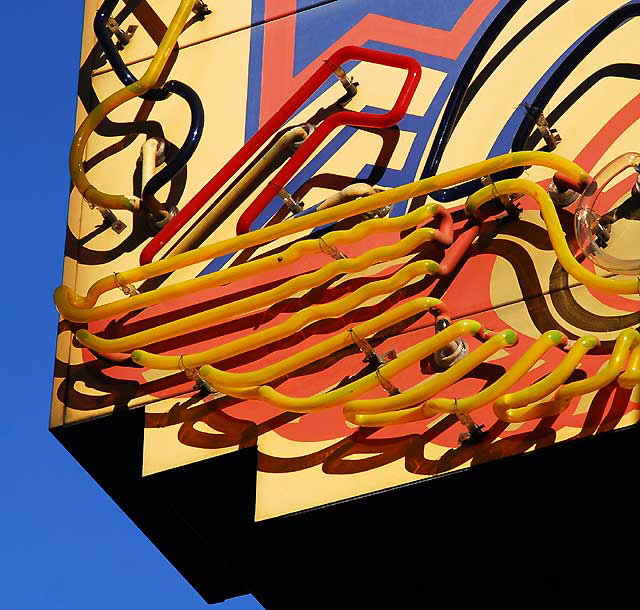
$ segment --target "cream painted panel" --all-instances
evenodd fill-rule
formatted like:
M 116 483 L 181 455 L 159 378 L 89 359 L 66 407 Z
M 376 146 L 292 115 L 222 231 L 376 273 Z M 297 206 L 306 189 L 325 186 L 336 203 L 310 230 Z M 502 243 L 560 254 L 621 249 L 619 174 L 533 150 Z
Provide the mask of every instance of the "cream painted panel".
M 273 430 L 259 437 L 258 446 L 263 463 L 271 457 L 290 461 L 290 466 L 283 465 L 280 472 L 259 467 L 257 482 L 256 520 L 263 520 L 351 498 L 467 467 L 471 461 L 482 461 L 501 454 L 497 449 L 492 455 L 490 447 L 505 438 L 505 455 L 510 455 L 519 442 L 524 443 L 518 452 L 533 450 L 534 446 L 515 436 L 532 428 L 536 422 L 502 426 L 497 440 L 465 448 L 454 440 L 463 427 L 450 416 L 437 416 L 419 423 L 386 428 L 361 436 L 361 440 L 397 439 L 398 444 L 405 443 L 405 449 L 383 465 L 348 474 L 331 472 L 331 464 L 337 460 L 353 462 L 381 454 L 386 450 L 382 444 L 378 453 L 372 443 L 370 452 L 356 447 L 354 438 L 336 438 L 321 442 L 302 442 Z M 497 330 L 512 328 L 520 334 L 520 341 L 528 345 L 547 329 L 535 326 L 524 300 L 471 316 Z M 569 406 L 563 423 L 554 425 L 557 440 L 568 440 L 580 435 L 586 414 L 596 393 L 573 399 Z M 591 314 L 609 316 L 624 313 L 601 301 L 581 285 L 571 290 L 572 297 Z M 583 336 L 593 333 L 580 327 L 581 319 L 565 320 L 554 307 L 551 297 L 546 296 L 546 305 L 559 324 L 555 327 Z M 616 428 L 640 422 L 637 392 L 631 395 L 632 403 L 621 417 Z M 497 422 L 490 404 L 472 413 L 474 421 L 489 428 Z M 586 355 L 581 366 L 591 376 L 604 366 L 608 356 Z M 517 359 L 512 349 L 500 351 L 487 361 L 509 369 Z M 320 464 L 304 467 L 305 458 L 324 449 L 324 458 Z M 412 332 L 414 339 L 402 338 L 411 344 L 425 337 L 425 328 Z M 603 340 L 614 340 L 620 330 L 595 334 Z M 607 417 L 614 394 L 608 398 L 601 418 Z M 558 348 L 551 348 L 550 357 L 561 358 L 564 354 Z M 442 391 L 441 396 L 454 397 L 455 390 Z M 544 359 L 532 368 L 542 370 Z M 426 474 L 415 474 L 419 466 Z M 430 438 L 429 430 L 439 431 Z M 347 450 L 354 446 L 353 456 Z M 473 341 L 472 350 L 478 344 Z M 425 442 L 420 435 L 428 437 Z
M 192 18 L 178 40 L 182 49 L 263 23 L 265 19 L 269 21 L 291 15 L 298 11 L 327 3 L 321 0 L 270 0 L 268 18 L 263 14 L 252 15 L 252 0 L 206 0 L 205 2 L 212 12 L 202 22 Z M 149 32 L 145 31 L 144 20 L 142 25 L 135 14 L 129 14 L 120 25 L 125 31 L 132 25 L 139 26 L 132 38 L 121 53 L 124 61 L 136 73 L 142 70 L 139 63 L 149 58 L 155 53 L 157 46 Z M 169 24 L 180 0 L 147 0 L 149 6 L 165 26 Z M 93 12 L 85 20 L 84 30 L 92 32 Z M 126 3 L 121 0 L 113 13 L 114 17 L 126 7 Z M 100 74 L 111 70 L 108 65 L 97 69 L 95 74 Z M 93 4 L 95 0 L 87 0 L 87 5 Z
M 580 11 L 576 10 L 574 2 L 569 2 L 530 34 L 493 73 L 480 90 L 461 118 L 443 156 L 440 171 L 453 169 L 487 157 L 505 123 L 533 87 L 549 68 L 580 36 L 608 14 L 620 6 L 619 0 L 608 0 L 601 2 L 583 2 Z M 587 125 L 590 113 L 580 113 L 572 111 L 566 119 L 580 127 L 567 129 L 567 135 L 556 152 L 569 156 L 576 145 L 572 134 L 579 132 L 582 145 L 591 138 L 590 133 L 597 121 Z M 599 49 L 600 62 L 606 57 L 610 62 L 625 61 L 625 47 L 608 38 Z M 623 104 L 616 91 L 604 100 L 592 92 L 585 101 L 585 106 L 591 108 L 596 104 L 606 104 L 601 113 L 617 110 Z M 591 57 L 575 71 L 573 79 L 581 79 L 593 71 L 594 65 Z M 634 32 L 626 35 L 625 40 L 640 33 L 640 24 L 633 20 L 630 25 Z M 488 56 L 493 55 L 493 50 L 503 46 L 496 43 Z M 531 172 L 532 179 L 538 180 L 538 174 Z M 509 26 L 509 39 L 515 31 Z M 426 159 L 426 151 L 421 167 Z M 622 86 L 624 95 L 626 87 Z
M 244 115 L 236 110 L 246 105 L 248 50 L 249 35 L 247 30 L 183 50 L 171 76 L 192 83 L 201 96 L 205 110 L 205 126 L 199 147 L 189 163 L 187 184 L 179 203 L 183 206 L 235 152 L 244 142 L 245 130 Z M 145 136 L 141 134 L 130 146 L 101 162 L 87 174 L 94 185 L 109 192 L 132 194 L 134 173 Z M 155 104 L 148 120 L 158 121 L 162 126 L 166 137 L 176 145 L 182 146 L 190 121 L 189 109 L 180 97 L 172 96 L 167 100 Z M 97 277 L 137 266 L 141 247 L 119 257 L 116 263 L 80 267 L 78 274 L 78 290 L 85 290 Z M 131 121 L 142 103 L 137 99 L 124 104 L 109 115 L 110 120 L 118 122 Z M 98 97 L 102 99 L 119 86 L 114 74 L 110 73 L 94 78 L 94 86 Z M 87 248 L 107 251 L 114 247 L 114 234 L 106 230 L 85 242 Z M 88 159 L 116 142 L 120 138 L 106 138 L 93 133 L 86 152 Z M 102 218 L 97 212 L 86 209 L 83 213 L 79 236 L 89 235 Z M 125 211 L 115 212 L 129 227 L 117 238 L 124 241 L 131 232 L 132 215 Z M 103 296 L 101 302 L 117 299 L 122 296 L 114 291 Z M 174 274 L 176 280 L 193 275 L 194 270 L 190 268 L 182 274 Z M 219 83 L 234 82 L 233 88 L 223 88 Z M 168 190 L 166 186 L 157 196 L 161 200 Z M 208 69 L 202 71 L 202 65 L 207 65 Z

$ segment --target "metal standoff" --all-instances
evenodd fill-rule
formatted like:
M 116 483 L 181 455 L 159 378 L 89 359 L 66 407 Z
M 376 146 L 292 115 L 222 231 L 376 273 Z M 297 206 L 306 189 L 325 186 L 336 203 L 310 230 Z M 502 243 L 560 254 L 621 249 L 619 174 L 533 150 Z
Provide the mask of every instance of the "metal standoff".
M 471 416 L 465 412 L 458 412 L 456 409 L 455 414 L 459 422 L 464 425 L 468 430 L 459 434 L 458 441 L 461 444 L 479 442 L 486 433 L 484 430 L 484 424 L 479 425 L 475 423 Z
M 121 284 L 117 272 L 114 272 L 115 283 L 120 290 L 126 295 L 130 297 L 136 296 L 140 295 L 140 293 L 133 284 Z
M 106 23 L 106 27 L 115 35 L 118 41 L 115 47 L 122 51 L 124 48 L 130 41 L 138 27 L 137 25 L 130 25 L 125 32 L 113 17 L 109 17 Z
M 468 345 L 462 338 L 458 338 L 445 346 L 441 349 L 434 352 L 434 361 L 440 370 L 446 370 L 462 359 L 469 351 Z M 438 318 L 435 325 L 436 332 L 440 332 L 451 325 L 451 321 L 447 318 L 443 316 Z
M 197 0 L 195 4 L 192 9 L 192 11 L 196 16 L 200 20 L 205 20 L 206 16 L 212 14 L 213 11 L 207 6 L 203 0 Z
M 499 194 L 495 186 L 494 180 L 491 175 L 485 175 L 480 177 L 480 181 L 483 186 L 491 186 L 494 191 L 495 198 L 502 202 L 503 206 L 507 209 L 512 205 L 512 201 L 509 195 Z
M 303 211 L 303 204 L 301 201 L 300 203 L 296 202 L 292 195 L 285 190 L 284 188 L 280 188 L 278 194 L 283 200 L 288 209 L 294 214 L 299 213 Z
M 181 356 L 179 360 L 179 367 L 185 374 L 187 378 L 194 382 L 194 390 L 208 394 L 212 394 L 217 396 L 221 396 L 223 395 L 212 388 L 200 374 L 197 369 L 186 367 L 183 364 L 183 356 Z
M 96 208 L 100 213 L 104 220 L 117 235 L 121 233 L 126 229 L 126 224 L 115 215 L 112 210 L 96 206 Z
M 329 244 L 321 237 L 318 240 L 321 252 L 330 256 L 336 260 L 343 260 L 349 258 L 348 256 L 339 250 L 335 247 Z
M 367 363 L 377 369 L 388 362 L 397 358 L 397 354 L 395 350 L 389 350 L 380 356 L 366 339 L 359 336 L 358 335 L 355 330 L 351 329 L 348 332 L 353 342 L 365 356 L 363 362 Z M 388 384 L 391 385 L 387 380 L 383 380 Z M 384 387 L 383 383 L 380 384 Z M 393 386 L 397 390 L 398 389 Z
M 117 218 L 115 214 L 110 209 L 102 207 L 90 202 L 83 198 L 83 202 L 86 202 L 91 210 L 95 209 L 100 212 L 103 218 L 104 223 L 109 225 L 114 232 L 118 234 L 122 233 L 125 229 L 126 225 L 124 222 Z
M 395 396 L 401 393 L 398 387 L 393 384 L 383 376 L 380 369 L 376 369 L 376 375 L 381 386 L 390 396 Z
M 550 151 L 553 151 L 562 140 L 560 135 L 556 129 L 550 127 L 544 114 L 540 112 L 536 120 L 536 127 L 540 132 L 546 144 Z
M 334 64 L 328 60 L 324 60 L 327 65 L 332 69 L 334 73 L 345 89 L 346 93 L 343 97 L 338 100 L 337 105 L 342 105 L 354 98 L 357 93 L 357 88 L 360 84 L 352 78 L 348 77 L 346 73 L 342 67 Z
M 500 194 L 498 191 L 494 181 L 491 175 L 480 176 L 480 183 L 484 186 L 491 186 L 494 194 L 494 198 L 500 201 L 506 210 L 508 218 L 517 220 L 522 213 L 522 208 L 515 202 L 524 195 L 520 193 Z

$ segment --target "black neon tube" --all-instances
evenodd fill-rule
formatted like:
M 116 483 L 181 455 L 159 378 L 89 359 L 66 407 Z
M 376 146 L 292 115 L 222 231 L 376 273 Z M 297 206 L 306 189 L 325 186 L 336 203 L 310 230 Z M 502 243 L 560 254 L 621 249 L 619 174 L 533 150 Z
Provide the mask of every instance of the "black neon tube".
M 189 106 L 191 113 L 191 122 L 187 136 L 182 146 L 171 158 L 166 164 L 164 168 L 151 177 L 143 189 L 142 200 L 144 201 L 153 196 L 183 168 L 191 158 L 197 147 L 201 137 L 204 123 L 204 110 L 200 98 L 192 88 L 181 82 L 172 80 L 165 83 L 162 89 L 169 94 L 174 93 L 184 99 Z
M 526 150 L 531 133 L 534 128 L 538 115 L 548 103 L 555 92 L 562 83 L 583 60 L 610 34 L 629 19 L 640 15 L 640 4 L 635 3 L 626 5 L 614 11 L 593 28 L 581 42 L 564 59 L 542 87 L 530 105 L 514 137 L 511 148 L 512 152 Z M 448 202 L 469 196 L 484 186 L 478 179 L 429 195 L 440 202 Z M 492 181 L 515 178 L 522 174 L 525 168 L 521 167 L 515 167 L 492 175 Z
M 479 65 L 498 35 L 527 0 L 513 0 L 505 5 L 485 31 L 472 51 L 464 65 L 455 83 L 450 95 L 442 118 L 438 126 L 434 141 L 419 179 L 429 178 L 437 174 L 438 168 L 447 145 L 458 121 L 463 100 L 468 88 Z
M 161 101 L 167 99 L 173 92 L 187 102 L 191 112 L 191 124 L 186 138 L 183 144 L 167 163 L 163 169 L 151 178 L 143 190 L 142 201 L 154 196 L 157 191 L 170 181 L 183 168 L 193 155 L 200 141 L 204 125 L 204 110 L 201 100 L 195 91 L 187 85 L 178 81 L 173 80 L 167 82 L 160 88 L 155 88 L 142 95 L 142 99 L 154 101 Z M 122 59 L 112 39 L 112 35 L 106 24 L 119 0 L 105 0 L 98 10 L 94 19 L 93 26 L 94 32 L 102 48 L 109 63 L 123 85 L 128 86 L 134 83 L 138 80 L 128 68 Z

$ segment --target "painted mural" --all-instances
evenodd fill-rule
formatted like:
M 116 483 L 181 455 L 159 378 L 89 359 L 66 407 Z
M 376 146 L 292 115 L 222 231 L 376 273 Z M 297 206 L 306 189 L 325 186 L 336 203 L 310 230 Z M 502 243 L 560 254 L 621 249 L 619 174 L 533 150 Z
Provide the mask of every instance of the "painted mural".
M 640 34 L 640 2 L 565 0 L 304 0 L 207 0 L 86 0 L 77 129 L 70 151 L 71 195 L 63 284 L 53 297 L 61 315 L 51 426 L 61 426 L 131 408 L 145 408 L 144 475 L 253 446 L 258 450 L 256 519 L 271 518 L 637 423 L 640 375 L 640 258 L 636 249 L 640 233 L 640 75 L 633 42 Z

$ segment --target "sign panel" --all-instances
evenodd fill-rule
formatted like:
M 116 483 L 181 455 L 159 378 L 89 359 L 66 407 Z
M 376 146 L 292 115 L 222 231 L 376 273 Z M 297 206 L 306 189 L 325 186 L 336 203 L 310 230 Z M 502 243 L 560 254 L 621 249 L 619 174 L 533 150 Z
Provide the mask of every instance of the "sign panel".
M 73 182 L 63 284 L 55 296 L 61 319 L 51 424 L 56 428 L 138 407 L 146 412 L 142 468 L 145 476 L 250 447 L 258 447 L 255 520 L 263 520 L 389 488 L 558 443 L 632 425 L 638 422 L 640 344 L 635 240 L 640 94 L 632 43 L 640 34 L 640 4 L 620 2 L 462 0 L 411 2 L 385 0 L 313 2 L 243 0 L 206 7 L 192 0 L 87 3 L 79 94 L 78 133 L 70 151 Z

